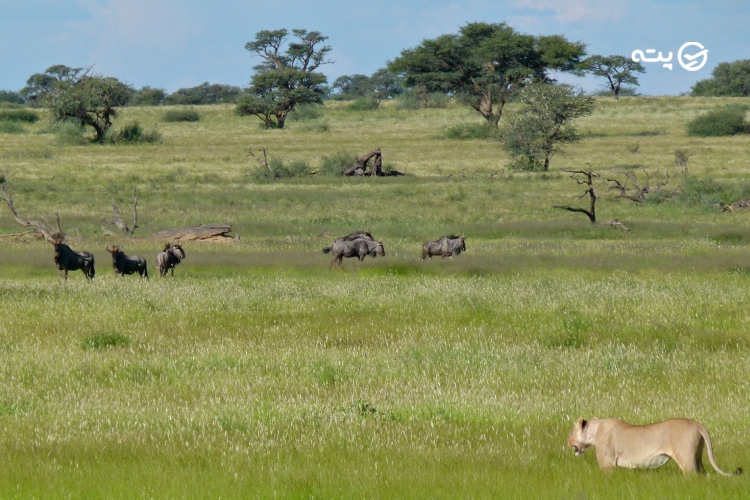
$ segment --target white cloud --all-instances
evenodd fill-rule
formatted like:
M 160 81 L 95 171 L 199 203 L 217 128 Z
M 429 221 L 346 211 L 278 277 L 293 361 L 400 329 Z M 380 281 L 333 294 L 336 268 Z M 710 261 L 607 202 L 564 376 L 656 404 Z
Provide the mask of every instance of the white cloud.
M 609 0 L 569 0 L 565 1 L 551 0 L 517 0 L 513 3 L 513 7 L 520 8 L 527 8 L 540 11 L 553 11 L 555 20 L 561 23 L 565 23 L 579 21 L 609 19 L 622 17 L 626 7 L 626 2 L 613 2 Z
M 129 48 L 149 46 L 157 51 L 164 48 L 178 47 L 192 34 L 198 29 L 185 15 L 184 11 L 170 1 L 136 0 L 79 0 L 78 5 L 88 10 L 93 19 L 82 23 L 75 23 L 81 28 L 85 27 L 91 30 L 88 35 L 98 42 L 99 50 L 103 52 L 116 47 Z

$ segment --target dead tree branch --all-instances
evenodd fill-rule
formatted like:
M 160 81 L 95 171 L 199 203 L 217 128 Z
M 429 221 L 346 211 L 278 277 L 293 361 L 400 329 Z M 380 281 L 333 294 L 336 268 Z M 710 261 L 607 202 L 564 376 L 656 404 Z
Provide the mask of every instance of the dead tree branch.
M 553 208 L 562 209 L 587 215 L 592 223 L 596 223 L 596 217 L 595 206 L 597 198 L 595 191 L 596 186 L 594 185 L 595 179 L 600 178 L 600 174 L 593 172 L 590 167 L 588 171 L 580 170 L 570 170 L 564 169 L 563 171 L 571 174 L 571 177 L 576 180 L 577 184 L 586 186 L 584 192 L 576 198 L 582 199 L 588 196 L 590 201 L 589 209 L 559 205 L 553 206 Z M 580 176 L 584 177 L 581 180 Z
M 269 164 L 268 159 L 268 147 L 262 147 L 257 150 L 262 153 L 263 157 L 262 161 L 252 150 L 253 149 L 248 148 L 248 156 L 251 156 L 272 173 L 275 174 Z
M 630 233 L 632 231 L 628 228 L 621 222 L 617 219 L 613 219 L 615 220 L 610 220 L 604 223 L 615 229 L 619 228 L 626 232 Z
M 102 221 L 116 226 L 127 235 L 128 234 L 133 234 L 138 226 L 138 216 L 137 207 L 140 197 L 138 197 L 136 188 L 134 185 L 133 192 L 134 201 L 133 206 L 133 218 L 134 220 L 132 229 L 131 230 L 120 216 L 120 212 L 116 204 L 114 196 L 112 200 L 113 216 L 113 220 L 102 219 Z
M 670 182 L 670 171 L 667 170 L 665 177 L 662 181 L 658 181 L 655 186 L 651 186 L 651 174 L 645 168 L 641 168 L 646 182 L 640 182 L 636 174 L 629 171 L 621 171 L 625 178 L 624 182 L 616 178 L 606 178 L 608 182 L 613 183 L 606 191 L 618 191 L 618 198 L 623 198 L 638 203 L 643 203 L 647 200 L 645 195 L 659 191 Z M 657 177 L 660 173 L 660 169 L 657 168 L 653 173 Z
M 25 220 L 19 216 L 14 207 L 12 195 L 8 194 L 4 185 L 0 185 L 0 192 L 5 200 L 8 207 L 15 221 L 22 226 L 33 228 L 32 232 L 35 232 L 41 235 L 46 240 L 51 242 L 56 239 L 64 240 L 66 236 L 60 228 L 60 221 L 59 214 L 56 213 L 57 231 L 52 230 L 49 226 L 51 226 L 49 222 L 42 218 L 46 224 L 37 220 Z M 30 233 L 27 231 L 23 233 L 20 233 L 21 235 Z

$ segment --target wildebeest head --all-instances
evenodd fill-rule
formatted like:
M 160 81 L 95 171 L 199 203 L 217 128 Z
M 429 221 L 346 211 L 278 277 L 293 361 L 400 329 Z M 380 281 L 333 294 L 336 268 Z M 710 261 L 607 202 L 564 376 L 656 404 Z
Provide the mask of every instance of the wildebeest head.
M 370 254 L 373 258 L 377 255 L 384 256 L 385 256 L 384 246 L 383 245 L 382 240 L 379 240 L 375 243 L 377 243 L 371 251 Z

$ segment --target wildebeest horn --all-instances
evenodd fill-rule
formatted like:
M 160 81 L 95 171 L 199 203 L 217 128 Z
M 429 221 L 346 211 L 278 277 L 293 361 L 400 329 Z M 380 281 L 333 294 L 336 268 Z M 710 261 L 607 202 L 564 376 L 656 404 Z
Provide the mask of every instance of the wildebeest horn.
M 109 252 L 111 252 L 111 250 L 108 244 L 105 245 L 105 250 Z

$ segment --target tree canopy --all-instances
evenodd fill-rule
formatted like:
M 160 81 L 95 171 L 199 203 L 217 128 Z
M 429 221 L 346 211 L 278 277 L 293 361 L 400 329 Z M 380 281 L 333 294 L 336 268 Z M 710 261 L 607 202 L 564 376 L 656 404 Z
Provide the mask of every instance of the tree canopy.
M 541 169 L 547 171 L 553 154 L 561 152 L 564 144 L 577 141 L 579 137 L 572 123 L 573 119 L 592 113 L 595 100 L 580 90 L 566 84 L 557 85 L 541 82 L 536 82 L 526 86 L 519 94 L 518 99 L 523 105 L 522 110 L 511 117 L 507 125 L 508 130 L 503 134 L 504 147 L 513 158 L 512 167 L 530 170 Z
M 375 72 L 370 77 L 360 74 L 339 76 L 333 83 L 332 88 L 334 92 L 332 98 L 338 100 L 350 100 L 373 95 L 377 95 L 379 99 L 392 98 L 400 94 L 404 91 L 403 84 L 403 79 L 383 68 Z
M 638 80 L 634 73 L 644 73 L 645 69 L 642 64 L 624 56 L 614 55 L 606 56 L 596 55 L 592 55 L 585 60 L 584 65 L 587 71 L 596 76 L 602 77 L 607 79 L 608 87 L 615 99 L 618 99 L 622 89 L 622 84 L 639 85 Z
M 425 88 L 428 92 L 442 92 L 452 95 L 473 108 L 491 124 L 496 127 L 502 115 L 505 104 L 513 94 L 529 83 L 536 80 L 551 80 L 550 71 L 565 71 L 580 74 L 582 59 L 585 54 L 585 44 L 578 42 L 570 42 L 558 35 L 537 37 L 520 33 L 506 24 L 470 23 L 461 27 L 458 34 L 448 34 L 424 41 L 417 47 L 403 50 L 399 57 L 388 63 L 389 70 L 404 77 L 407 87 Z
M 691 96 L 712 96 L 743 97 L 750 95 L 750 60 L 746 59 L 732 62 L 723 62 L 717 65 L 712 72 L 712 78 L 698 81 L 691 89 Z
M 248 42 L 244 47 L 262 59 L 259 65 L 253 66 L 256 71 L 244 95 L 238 100 L 237 112 L 241 115 L 254 115 L 259 117 L 267 128 L 283 128 L 287 116 L 299 103 L 321 103 L 326 93 L 327 77 L 323 74 L 315 71 L 320 65 L 333 62 L 325 58 L 331 47 L 327 45 L 320 45 L 328 39 L 318 32 L 296 29 L 291 31 L 298 41 L 288 43 L 284 49 L 288 34 L 286 28 L 272 31 L 265 30 L 257 33 L 254 41 Z
M 107 131 L 112 124 L 111 119 L 117 116 L 117 108 L 126 105 L 135 92 L 130 86 L 121 82 L 115 78 L 90 74 L 82 68 L 71 68 L 61 65 L 49 67 L 44 73 L 32 75 L 27 82 L 27 86 L 21 91 L 30 99 L 37 101 L 39 105 L 49 108 L 56 120 L 74 120 L 82 126 L 90 126 L 95 130 L 97 142 L 103 142 Z
M 225 103 L 236 103 L 243 90 L 240 87 L 220 84 L 211 84 L 205 82 L 200 85 L 189 88 L 182 88 L 165 97 L 166 104 L 175 105 L 203 105 Z

